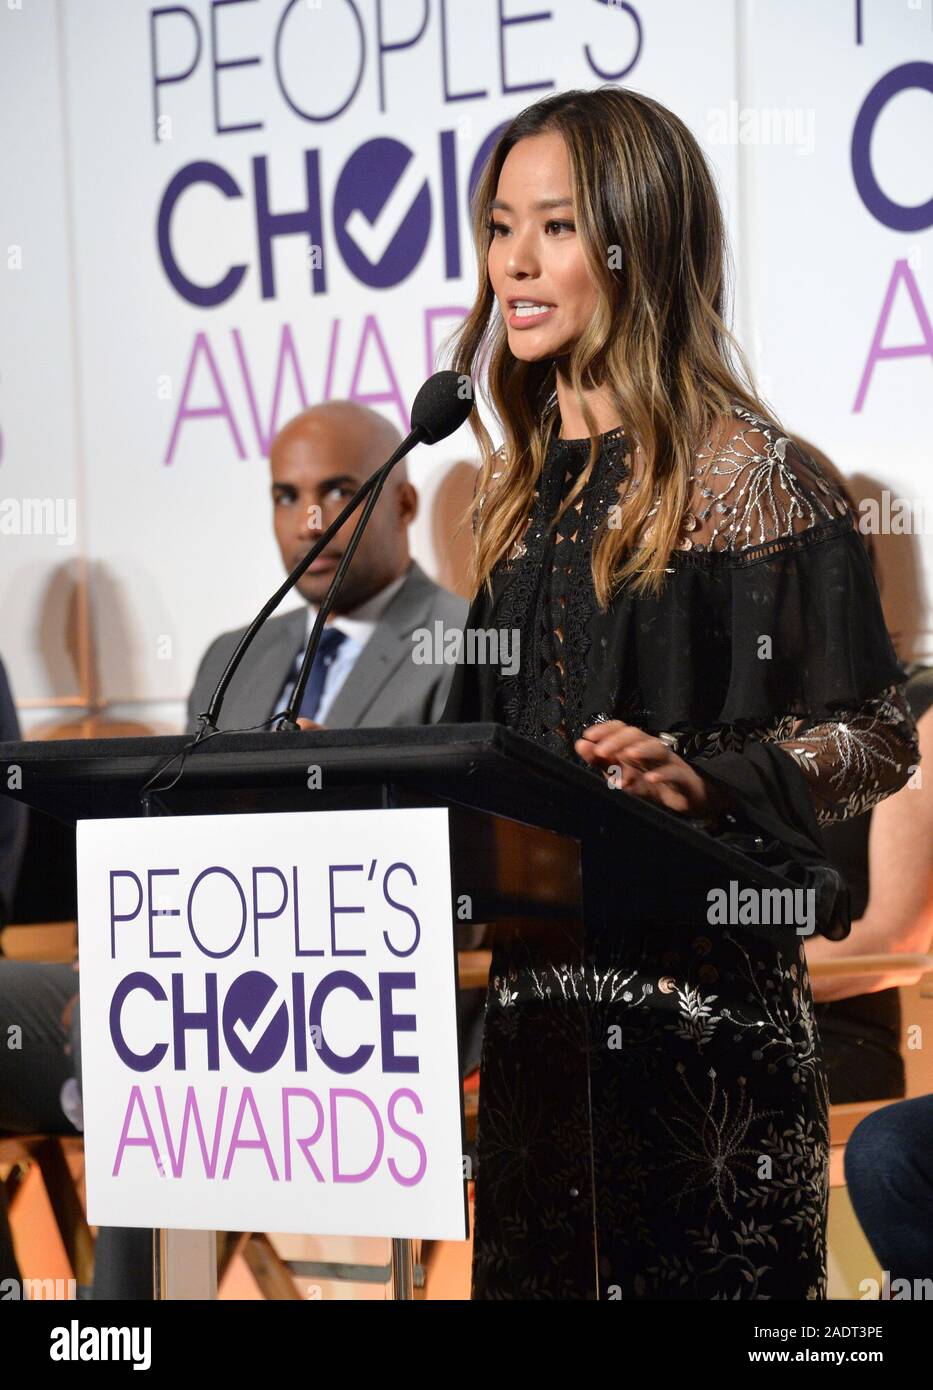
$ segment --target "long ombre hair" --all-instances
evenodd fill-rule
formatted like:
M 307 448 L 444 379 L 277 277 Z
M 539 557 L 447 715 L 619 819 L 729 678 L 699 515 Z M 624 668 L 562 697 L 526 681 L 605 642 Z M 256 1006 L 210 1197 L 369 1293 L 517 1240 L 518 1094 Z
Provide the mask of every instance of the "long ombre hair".
M 597 311 L 562 363 L 592 440 L 587 464 L 553 521 L 555 525 L 586 483 L 598 455 L 597 425 L 582 390 L 608 388 L 632 450 L 640 449 L 641 484 L 598 533 L 591 558 L 594 587 L 601 608 L 627 580 L 636 592 L 658 592 L 682 529 L 694 454 L 738 404 L 775 420 L 754 388 L 749 365 L 724 320 L 727 244 L 717 191 L 702 152 L 685 124 L 656 100 L 616 86 L 555 94 L 524 109 L 500 136 L 477 184 L 472 209 L 479 286 L 472 310 L 451 338 L 453 369 L 470 375 L 501 426 L 504 446 L 498 454 L 476 410 L 470 420 L 483 457 L 476 492 L 467 516 L 475 533 L 469 584 L 474 595 L 523 533 L 557 413 L 555 360 L 524 363 L 513 356 L 489 278 L 490 208 L 507 154 L 521 139 L 553 131 L 563 136 L 572 168 L 574 219 L 592 279 L 600 290 Z M 647 540 L 635 546 L 656 495 L 661 499 Z

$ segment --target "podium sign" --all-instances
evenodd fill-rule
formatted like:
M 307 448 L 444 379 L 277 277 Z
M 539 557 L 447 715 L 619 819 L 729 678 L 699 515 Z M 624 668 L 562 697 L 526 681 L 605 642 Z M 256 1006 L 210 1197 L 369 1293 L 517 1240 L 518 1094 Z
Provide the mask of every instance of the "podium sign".
M 445 808 L 179 816 L 79 821 L 77 836 L 82 1055 L 88 1219 L 94 1224 L 448 1239 L 466 1238 L 448 814 Z

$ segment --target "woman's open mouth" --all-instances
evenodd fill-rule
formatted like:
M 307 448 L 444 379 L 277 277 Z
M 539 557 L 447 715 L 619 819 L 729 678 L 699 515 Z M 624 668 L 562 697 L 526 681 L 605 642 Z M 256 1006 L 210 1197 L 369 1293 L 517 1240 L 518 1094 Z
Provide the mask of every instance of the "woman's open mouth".
M 535 327 L 542 323 L 553 314 L 555 306 L 532 300 L 512 300 L 510 304 L 510 312 L 508 318 L 509 327 L 520 329 Z

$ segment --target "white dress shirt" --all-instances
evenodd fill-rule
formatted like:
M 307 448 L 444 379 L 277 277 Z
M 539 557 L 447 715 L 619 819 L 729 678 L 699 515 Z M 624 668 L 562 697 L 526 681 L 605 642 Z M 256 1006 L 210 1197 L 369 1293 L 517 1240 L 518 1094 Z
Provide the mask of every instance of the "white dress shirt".
M 346 636 L 327 669 L 321 699 L 315 717 L 315 723 L 325 724 L 327 713 L 357 659 L 376 627 L 384 611 L 407 577 L 409 569 L 348 614 L 333 615 L 325 627 L 335 627 Z M 309 603 L 308 608 L 304 641 L 300 652 L 296 654 L 293 670 L 277 703 L 275 713 L 283 710 L 290 699 L 318 610 L 317 606 Z

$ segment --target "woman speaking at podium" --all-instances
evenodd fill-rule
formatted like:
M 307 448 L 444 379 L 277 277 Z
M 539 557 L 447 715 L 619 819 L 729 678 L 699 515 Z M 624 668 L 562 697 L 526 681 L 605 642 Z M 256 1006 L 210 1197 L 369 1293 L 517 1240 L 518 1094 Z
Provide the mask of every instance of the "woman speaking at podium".
M 526 108 L 500 136 L 473 196 L 480 288 L 456 340 L 453 365 L 479 382 L 505 440 L 498 451 L 475 411 L 472 417 L 483 460 L 473 507 L 472 603 L 466 628 L 517 632 L 521 656 L 517 675 L 479 664 L 458 666 L 443 721 L 497 721 L 630 792 L 736 842 L 772 846 L 810 887 L 816 929 L 836 939 L 849 931 L 846 888 L 825 860 L 819 826 L 864 811 L 905 784 L 920 755 L 869 563 L 843 496 L 764 405 L 725 321 L 725 232 L 714 183 L 699 146 L 681 120 L 654 100 L 619 87 L 557 94 Z M 770 938 L 714 917 L 632 933 L 611 930 L 613 904 L 634 891 L 610 862 L 601 867 L 600 928 L 587 923 L 586 964 L 539 966 L 515 948 L 496 947 L 488 1000 L 478 1128 L 473 1297 L 583 1297 L 570 1249 L 593 1193 L 580 1190 L 585 1103 L 575 1079 L 572 1004 L 588 1010 L 600 1296 L 612 1298 L 818 1299 L 824 1297 L 828 1140 L 827 1100 L 801 931 L 791 923 Z M 643 865 L 645 875 L 677 875 L 677 863 Z

